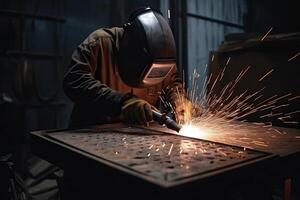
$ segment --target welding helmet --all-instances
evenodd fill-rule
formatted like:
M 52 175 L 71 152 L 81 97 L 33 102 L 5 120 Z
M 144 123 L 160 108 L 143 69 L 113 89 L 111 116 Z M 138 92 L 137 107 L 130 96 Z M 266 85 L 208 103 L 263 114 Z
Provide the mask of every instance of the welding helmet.
M 158 11 L 155 11 L 148 7 L 139 9 L 132 13 L 127 22 L 123 27 L 124 29 L 124 33 L 120 43 L 118 58 L 118 64 L 117 66 L 119 75 L 124 83 L 131 87 L 144 88 L 152 86 L 162 82 L 166 78 L 169 76 L 172 69 L 176 67 L 176 48 L 172 32 L 168 23 Z

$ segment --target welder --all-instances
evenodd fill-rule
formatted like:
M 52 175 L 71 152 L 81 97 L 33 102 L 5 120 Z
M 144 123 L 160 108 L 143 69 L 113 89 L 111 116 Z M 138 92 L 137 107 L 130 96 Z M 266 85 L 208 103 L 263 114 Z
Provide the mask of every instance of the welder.
M 122 120 L 131 124 L 145 124 L 153 119 L 153 106 L 163 108 L 162 112 L 170 111 L 170 108 L 176 111 L 178 120 L 184 119 L 184 115 L 189 111 L 182 110 L 182 107 L 176 105 L 176 98 L 179 93 L 183 94 L 182 82 L 177 70 L 176 63 L 176 49 L 174 39 L 168 23 L 159 12 L 148 7 L 138 9 L 132 13 L 127 22 L 122 28 L 105 28 L 99 29 L 90 34 L 77 48 L 73 53 L 70 66 L 64 78 L 64 90 L 67 96 L 75 103 L 71 117 L 70 126 L 79 126 L 104 123 L 110 123 Z M 158 101 L 164 98 L 164 103 Z M 165 105 L 171 105 L 168 109 Z
M 181 113 L 177 118 L 179 120 L 184 119 L 185 115 L 188 111 L 179 106 L 176 106 L 177 96 L 183 97 L 188 102 L 183 91 L 182 82 L 176 66 L 176 49 L 174 39 L 168 23 L 159 12 L 147 7 L 134 11 L 122 28 L 105 28 L 99 29 L 90 34 L 77 48 L 73 53 L 70 66 L 64 78 L 64 90 L 67 95 L 74 103 L 73 111 L 71 116 L 70 127 L 81 126 L 105 123 L 110 123 L 122 121 L 132 124 L 146 124 L 154 119 L 160 122 L 169 124 L 174 130 L 178 131 L 180 127 L 169 117 L 161 113 L 166 113 L 170 110 L 175 110 L 175 113 Z M 63 198 L 74 199 L 86 199 L 85 194 L 91 194 L 91 188 L 98 185 L 98 183 L 92 184 L 93 180 L 83 177 L 80 178 L 88 180 L 78 181 L 79 175 L 71 169 L 66 171 L 64 176 L 61 182 L 61 186 Z M 86 184 L 80 185 L 81 181 Z

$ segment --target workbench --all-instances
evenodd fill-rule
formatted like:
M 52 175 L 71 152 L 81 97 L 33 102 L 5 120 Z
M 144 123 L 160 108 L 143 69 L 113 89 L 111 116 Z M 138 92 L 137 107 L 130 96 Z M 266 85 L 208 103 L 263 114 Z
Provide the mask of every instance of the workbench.
M 233 196 L 245 195 L 263 199 L 274 180 L 283 180 L 298 174 L 300 159 L 300 130 L 281 128 L 251 128 L 253 125 L 246 125 L 248 131 L 238 130 L 233 130 L 222 133 L 224 137 L 220 137 L 216 134 L 209 134 L 200 138 L 193 138 L 174 135 L 174 132 L 158 124 L 153 123 L 149 127 L 137 126 L 131 127 L 124 124 L 111 124 L 94 126 L 75 129 L 36 131 L 31 133 L 32 150 L 34 154 L 58 166 L 66 171 L 71 171 L 87 184 L 91 185 L 91 191 L 102 188 L 100 193 L 110 190 L 109 187 L 116 189 L 116 193 L 111 195 L 127 197 L 141 197 L 141 195 L 148 197 L 206 197 L 211 199 L 223 197 L 229 199 Z M 289 181 L 286 186 L 290 187 Z M 290 194 L 286 194 L 287 199 Z M 249 142 L 251 138 L 253 142 Z

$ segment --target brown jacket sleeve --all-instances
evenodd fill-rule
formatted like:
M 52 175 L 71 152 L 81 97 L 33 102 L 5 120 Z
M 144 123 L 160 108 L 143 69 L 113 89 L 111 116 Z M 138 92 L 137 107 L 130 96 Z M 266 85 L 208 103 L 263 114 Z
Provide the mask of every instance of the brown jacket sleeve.
M 106 49 L 102 46 L 108 45 L 112 45 L 110 38 L 95 38 L 91 36 L 86 41 L 79 45 L 77 49 L 73 53 L 69 70 L 64 77 L 63 84 L 64 90 L 66 94 L 73 102 L 81 107 L 91 108 L 100 115 L 105 115 L 114 117 L 120 114 L 121 108 L 121 104 L 124 99 L 127 95 L 114 90 L 103 84 L 95 78 L 95 73 L 101 71 L 100 67 L 108 67 L 106 66 L 98 66 L 100 62 L 99 59 L 105 59 L 98 55 L 104 55 L 100 52 Z M 110 56 L 111 51 L 104 54 Z

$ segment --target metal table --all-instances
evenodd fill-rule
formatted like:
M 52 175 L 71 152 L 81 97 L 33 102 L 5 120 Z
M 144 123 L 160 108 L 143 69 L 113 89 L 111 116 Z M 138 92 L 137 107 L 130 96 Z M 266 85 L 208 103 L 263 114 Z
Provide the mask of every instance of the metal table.
M 71 170 L 80 175 L 84 170 L 84 176 L 94 185 L 98 185 L 102 187 L 117 187 L 123 194 L 140 196 L 144 195 L 156 197 L 177 197 L 181 194 L 185 197 L 194 197 L 206 195 L 212 197 L 212 191 L 228 191 L 228 188 L 236 187 L 238 190 L 244 183 L 246 188 L 256 181 L 251 179 L 267 172 L 285 169 L 290 166 L 297 166 L 293 163 L 299 163 L 300 143 L 300 130 L 279 129 L 283 132 L 256 128 L 252 130 L 250 125 L 246 125 L 248 131 L 236 131 L 226 132 L 226 137 L 219 137 L 215 134 L 210 134 L 202 138 L 189 138 L 171 134 L 173 132 L 157 124 L 153 124 L 149 127 L 132 127 L 122 124 L 109 124 L 70 130 L 35 131 L 31 133 L 33 153 L 50 162 L 66 170 Z M 256 142 L 245 144 L 245 138 L 251 139 Z M 274 167 L 275 164 L 281 168 Z M 286 164 L 281 165 L 282 161 Z

